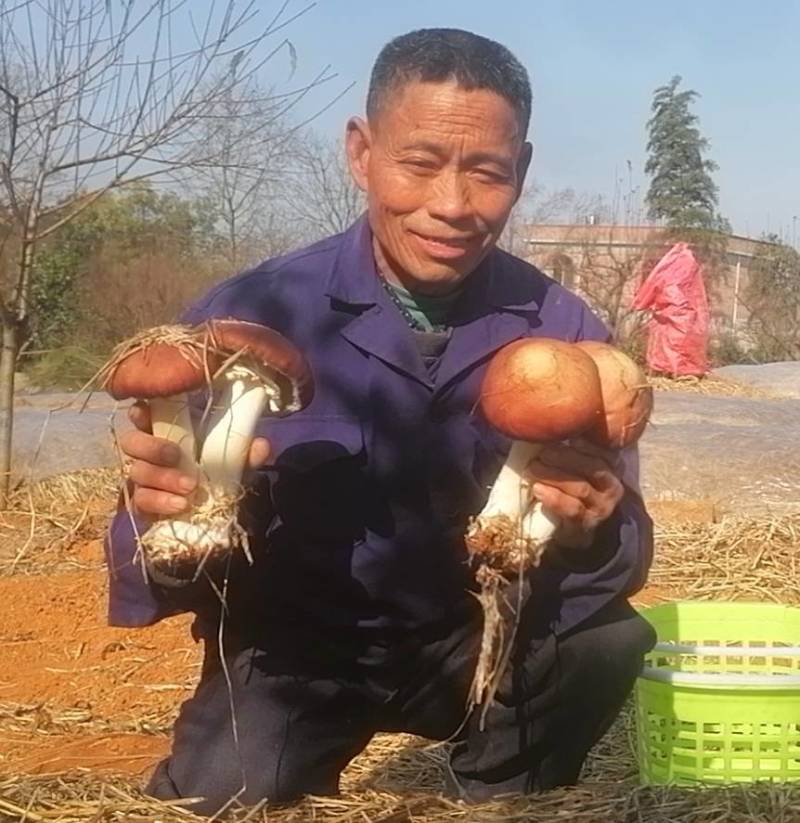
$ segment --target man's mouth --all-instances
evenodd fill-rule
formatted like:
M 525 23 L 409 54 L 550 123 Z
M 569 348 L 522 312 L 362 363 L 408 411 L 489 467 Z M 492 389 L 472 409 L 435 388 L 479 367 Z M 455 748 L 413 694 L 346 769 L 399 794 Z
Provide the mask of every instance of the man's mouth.
M 475 244 L 477 238 L 473 235 L 463 236 L 444 236 L 430 235 L 414 231 L 410 232 L 430 256 L 450 258 L 461 256 Z

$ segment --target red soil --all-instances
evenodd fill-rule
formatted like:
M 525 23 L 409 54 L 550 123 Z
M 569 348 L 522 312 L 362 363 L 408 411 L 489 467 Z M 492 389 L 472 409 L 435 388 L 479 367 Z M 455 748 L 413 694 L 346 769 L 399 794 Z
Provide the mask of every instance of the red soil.
M 114 629 L 106 626 L 106 574 L 100 570 L 64 574 L 0 577 L 0 745 L 0 773 L 10 774 L 62 772 L 76 768 L 142 773 L 168 750 L 169 740 L 162 734 L 147 734 L 148 726 L 169 724 L 182 700 L 190 696 L 199 668 L 201 651 L 189 633 L 190 616 L 182 616 L 145 629 Z M 100 557 L 97 541 L 82 550 L 81 555 Z

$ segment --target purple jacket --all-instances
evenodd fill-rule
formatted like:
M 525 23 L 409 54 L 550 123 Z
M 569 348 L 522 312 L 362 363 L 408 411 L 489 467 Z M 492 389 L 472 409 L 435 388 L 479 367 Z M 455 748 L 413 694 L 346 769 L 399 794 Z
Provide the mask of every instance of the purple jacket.
M 492 251 L 468 281 L 453 318 L 453 333 L 432 382 L 406 323 L 381 286 L 376 273 L 368 224 L 362 217 L 349 231 L 282 258 L 271 260 L 222 283 L 187 313 L 186 322 L 228 316 L 269 325 L 286 335 L 307 355 L 315 375 L 316 395 L 307 410 L 285 419 L 263 419 L 258 431 L 272 442 L 273 459 L 248 498 L 243 517 L 253 538 L 255 567 L 238 560 L 229 595 L 248 625 L 293 625 L 338 627 L 413 628 L 447 619 L 469 601 L 472 587 L 462 537 L 469 517 L 479 512 L 510 445 L 486 424 L 475 405 L 488 358 L 507 342 L 530 335 L 570 339 L 608 339 L 607 331 L 581 300 L 526 263 L 499 250 Z M 598 531 L 595 548 L 572 558 L 555 551 L 532 576 L 540 620 L 551 629 L 566 632 L 614 598 L 634 591 L 643 584 L 652 553 L 651 523 L 638 494 L 637 454 L 632 450 L 621 457 L 628 492 L 614 516 Z M 111 572 L 109 613 L 112 625 L 141 626 L 180 610 L 200 611 L 215 600 L 210 592 L 165 589 L 146 583 L 134 558 L 134 542 L 128 515 L 116 516 L 106 541 Z

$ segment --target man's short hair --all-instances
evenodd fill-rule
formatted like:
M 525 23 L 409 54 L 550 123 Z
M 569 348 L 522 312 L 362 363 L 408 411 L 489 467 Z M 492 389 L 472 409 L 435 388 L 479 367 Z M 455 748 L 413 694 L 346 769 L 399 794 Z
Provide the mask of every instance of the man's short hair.
M 375 118 L 386 98 L 404 84 L 410 82 L 444 82 L 453 81 L 466 90 L 481 89 L 490 90 L 507 100 L 514 108 L 523 131 L 523 135 L 527 133 L 531 115 L 532 99 L 529 77 L 524 67 L 506 47 L 489 39 L 464 30 L 444 28 L 432 28 L 413 31 L 395 38 L 384 46 L 377 58 L 372 71 L 367 99 L 367 117 Z

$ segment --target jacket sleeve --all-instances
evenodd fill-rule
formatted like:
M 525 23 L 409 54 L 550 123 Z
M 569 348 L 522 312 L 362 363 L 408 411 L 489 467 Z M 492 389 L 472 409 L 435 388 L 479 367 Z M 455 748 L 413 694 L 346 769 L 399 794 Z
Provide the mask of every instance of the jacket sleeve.
M 561 633 L 569 631 L 599 611 L 614 598 L 631 596 L 644 586 L 653 555 L 653 534 L 652 523 L 638 489 L 638 454 L 633 446 L 620 456 L 620 467 L 626 493 L 612 516 L 597 529 L 592 546 L 580 549 L 567 549 L 554 544 L 545 554 L 541 568 L 535 571 L 531 585 L 535 591 L 546 596 L 539 601 L 540 619 L 551 629 Z
M 196 582 L 177 587 L 165 586 L 155 582 L 146 574 L 140 553 L 137 549 L 138 539 L 147 529 L 147 521 L 131 513 L 121 504 L 107 531 L 104 544 L 109 577 L 108 619 L 111 626 L 138 627 L 150 625 L 175 614 L 190 612 L 215 620 L 221 608 L 218 593 L 222 581 L 218 579 L 211 583 L 207 574 L 203 574 Z M 248 493 L 239 504 L 239 521 L 250 537 L 250 551 L 257 561 L 266 554 L 266 536 L 273 518 L 273 509 L 271 495 L 271 471 L 256 472 Z M 231 558 L 230 575 L 240 584 L 250 578 L 243 552 L 238 549 Z
M 129 513 L 124 506 L 120 506 L 107 531 L 104 545 L 109 577 L 108 618 L 110 625 L 130 627 L 150 625 L 168 616 L 189 610 L 190 605 L 187 601 L 187 593 L 178 589 L 171 590 L 154 583 L 147 577 L 137 545 L 137 536 L 146 532 L 147 524 L 142 519 Z

